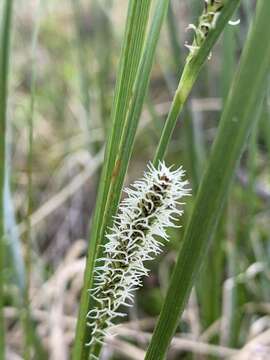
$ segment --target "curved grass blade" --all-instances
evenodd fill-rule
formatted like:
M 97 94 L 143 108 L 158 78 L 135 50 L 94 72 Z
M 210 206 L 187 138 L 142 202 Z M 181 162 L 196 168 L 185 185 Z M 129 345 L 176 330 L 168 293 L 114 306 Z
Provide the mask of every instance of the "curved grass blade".
M 237 73 L 223 112 L 217 136 L 214 143 L 208 165 L 198 192 L 191 217 L 184 236 L 183 245 L 176 263 L 161 314 L 146 355 L 146 360 L 156 360 L 163 359 L 177 325 L 195 279 L 206 256 L 211 237 L 214 232 L 224 204 L 229 188 L 234 176 L 234 172 L 246 141 L 248 135 L 254 123 L 254 114 L 256 107 L 261 101 L 265 87 L 265 82 L 270 66 L 270 42 L 268 42 L 270 1 L 264 0 L 257 3 L 257 12 L 243 52 Z

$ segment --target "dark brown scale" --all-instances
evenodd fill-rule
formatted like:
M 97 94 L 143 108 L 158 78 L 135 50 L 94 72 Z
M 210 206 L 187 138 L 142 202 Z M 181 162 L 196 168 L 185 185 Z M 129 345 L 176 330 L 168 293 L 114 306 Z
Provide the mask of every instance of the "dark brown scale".
M 140 223 L 139 223 L 135 225 L 135 229 L 139 231 L 144 231 L 148 229 Z
M 147 206 L 147 202 L 143 199 L 139 205 L 140 209 L 141 208 L 143 215 L 143 217 L 145 217 L 149 215 Z
M 112 280 L 114 279 L 110 278 L 110 280 L 103 285 L 102 288 L 102 292 L 112 289 L 114 286 L 114 282 Z
M 161 201 L 160 197 L 153 195 L 152 195 L 151 199 L 153 203 L 155 208 L 160 207 L 161 205 Z
M 164 181 L 168 183 L 169 182 L 169 178 L 165 175 L 163 175 L 158 178 L 162 181 Z
M 210 26 L 202 25 L 200 27 L 202 32 L 204 33 L 205 37 L 208 36 L 210 28 L 208 27 Z
M 154 192 L 160 194 L 161 192 L 161 191 L 160 187 L 154 184 L 153 187 Z

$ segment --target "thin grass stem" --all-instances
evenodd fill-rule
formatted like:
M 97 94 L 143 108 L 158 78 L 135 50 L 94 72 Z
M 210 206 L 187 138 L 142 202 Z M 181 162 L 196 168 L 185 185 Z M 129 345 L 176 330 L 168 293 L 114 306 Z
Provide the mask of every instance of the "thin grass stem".
M 5 358 L 5 330 L 3 310 L 4 304 L 5 258 L 5 235 L 4 202 L 5 181 L 6 175 L 6 134 L 7 112 L 8 86 L 9 65 L 10 51 L 10 43 L 12 20 L 13 0 L 6 0 L 3 2 L 2 15 L 2 22 L 0 38 L 0 125 L 1 129 L 0 140 L 0 358 L 1 360 Z
M 27 215 L 26 222 L 25 245 L 25 265 L 26 277 L 24 293 L 24 320 L 23 318 L 25 343 L 24 344 L 24 359 L 31 359 L 32 348 L 35 343 L 33 336 L 34 329 L 31 317 L 30 302 L 31 274 L 32 276 L 32 240 L 31 217 L 33 206 L 33 136 L 34 126 L 33 128 L 35 106 L 36 84 L 36 63 L 35 59 L 40 23 L 41 0 L 38 1 L 37 8 L 37 14 L 32 38 L 31 55 L 31 66 L 32 72 L 31 72 L 30 95 L 29 117 L 28 128 L 28 144 L 27 167 Z

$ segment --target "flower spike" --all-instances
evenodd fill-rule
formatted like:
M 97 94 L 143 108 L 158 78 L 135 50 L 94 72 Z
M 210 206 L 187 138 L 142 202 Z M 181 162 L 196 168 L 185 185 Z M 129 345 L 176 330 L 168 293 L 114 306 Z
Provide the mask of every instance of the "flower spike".
M 95 275 L 95 284 L 90 294 L 95 302 L 95 307 L 89 311 L 87 316 L 89 325 L 91 329 L 91 339 L 87 345 L 93 345 L 102 343 L 112 324 L 114 318 L 126 315 L 118 310 L 120 306 L 132 306 L 134 299 L 134 291 L 141 287 L 143 277 L 148 275 L 149 271 L 145 265 L 145 261 L 151 260 L 162 251 L 163 244 L 160 239 L 169 240 L 165 230 L 168 227 L 177 227 L 175 221 L 182 215 L 183 211 L 179 209 L 179 200 L 191 193 L 187 187 L 188 181 L 183 180 L 185 173 L 181 167 L 176 170 L 166 166 L 164 162 L 160 162 L 156 169 L 150 162 L 142 180 L 134 182 L 132 187 L 125 190 L 127 196 L 119 206 L 120 211 L 114 220 L 114 224 L 106 236 L 107 241 L 103 247 L 103 257 L 96 260 Z
M 195 34 L 194 35 L 194 39 L 192 44 L 185 43 L 185 47 L 189 49 L 191 56 L 195 55 L 202 45 L 207 37 L 210 31 L 216 27 L 216 23 L 225 2 L 224 0 L 204 0 L 204 8 L 202 14 L 199 19 L 199 23 L 198 23 L 197 27 L 193 24 L 188 24 L 187 30 L 193 30 Z

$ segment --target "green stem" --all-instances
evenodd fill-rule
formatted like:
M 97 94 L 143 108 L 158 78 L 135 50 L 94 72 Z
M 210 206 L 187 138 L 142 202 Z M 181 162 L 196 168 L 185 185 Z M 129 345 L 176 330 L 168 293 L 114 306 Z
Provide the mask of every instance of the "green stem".
M 1 360 L 5 358 L 5 330 L 3 309 L 4 305 L 4 281 L 5 259 L 5 231 L 4 208 L 4 191 L 6 172 L 6 133 L 7 111 L 8 83 L 9 66 L 10 44 L 11 21 L 13 0 L 6 0 L 3 5 L 2 14 L 1 39 L 0 50 L 0 127 L 1 131 L 0 136 L 0 358 Z
M 156 152 L 155 157 L 153 161 L 153 165 L 156 166 L 158 165 L 158 162 L 164 158 L 167 147 L 170 140 L 177 121 L 178 117 L 189 94 L 196 79 L 192 75 L 192 69 L 188 64 L 184 69 L 184 71 L 181 77 L 179 85 L 175 93 L 171 108 L 167 119 L 162 131 L 162 133 Z

